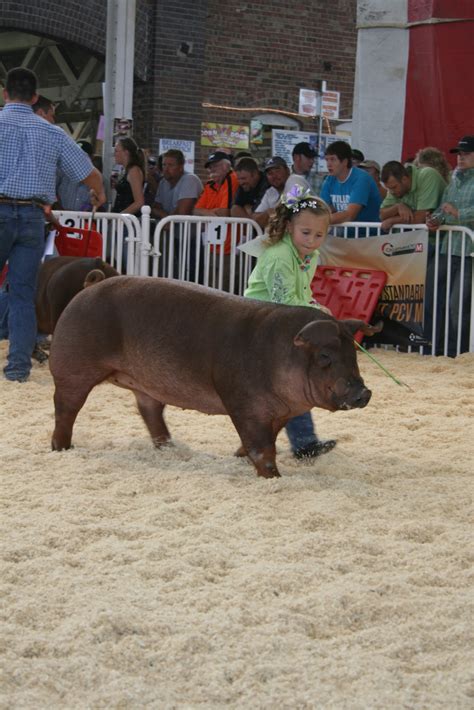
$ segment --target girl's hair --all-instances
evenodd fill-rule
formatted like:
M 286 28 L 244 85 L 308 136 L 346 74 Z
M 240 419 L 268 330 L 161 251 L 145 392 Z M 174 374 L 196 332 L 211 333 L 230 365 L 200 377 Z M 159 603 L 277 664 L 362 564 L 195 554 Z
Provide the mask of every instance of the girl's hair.
M 450 179 L 450 174 L 452 169 L 443 152 L 435 147 L 430 146 L 419 150 L 416 155 L 414 161 L 415 166 L 420 167 L 431 167 L 437 170 L 445 180 L 448 183 Z
M 130 158 L 129 162 L 126 167 L 127 172 L 132 166 L 138 166 L 145 176 L 145 160 L 143 152 L 138 146 L 136 142 L 132 138 L 126 137 L 125 138 L 121 138 L 116 142 L 120 143 L 121 147 L 129 153 Z
M 287 230 L 289 223 L 299 214 L 304 210 L 308 210 L 313 214 L 317 216 L 326 216 L 329 222 L 331 213 L 330 209 L 326 202 L 317 196 L 311 194 L 307 194 L 289 207 L 283 201 L 286 195 L 283 195 L 275 211 L 275 215 L 271 218 L 268 226 L 267 241 L 271 244 L 275 244 L 281 240 Z

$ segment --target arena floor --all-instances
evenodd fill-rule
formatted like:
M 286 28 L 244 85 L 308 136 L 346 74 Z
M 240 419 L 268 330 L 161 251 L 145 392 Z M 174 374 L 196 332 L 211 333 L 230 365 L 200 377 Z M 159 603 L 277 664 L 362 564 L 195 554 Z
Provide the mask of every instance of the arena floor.
M 247 462 L 233 457 L 239 439 L 229 419 L 169 408 L 167 420 L 176 444 L 161 451 L 153 449 L 130 393 L 107 384 L 95 389 L 80 414 L 74 432 L 74 451 L 51 453 L 49 441 L 53 426 L 53 384 L 47 366 L 36 366 L 27 385 L 0 381 L 0 450 L 3 508 L 1 523 L 1 708 L 253 708 L 346 708 L 353 710 L 372 708 L 473 708 L 474 699 L 472 626 L 472 435 L 474 355 L 464 355 L 454 360 L 378 351 L 381 362 L 411 387 L 412 392 L 397 385 L 362 354 L 359 366 L 374 397 L 365 410 L 333 414 L 314 409 L 320 436 L 338 438 L 337 449 L 309 465 L 292 461 L 284 434 L 278 439 L 281 479 L 260 480 Z M 6 344 L 0 343 L 0 362 L 4 363 Z

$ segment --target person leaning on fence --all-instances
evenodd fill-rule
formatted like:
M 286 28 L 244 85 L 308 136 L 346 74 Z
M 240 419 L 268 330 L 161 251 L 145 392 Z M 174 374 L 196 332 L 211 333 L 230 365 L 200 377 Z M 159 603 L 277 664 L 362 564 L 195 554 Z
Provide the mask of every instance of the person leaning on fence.
M 31 357 L 36 337 L 35 296 L 37 276 L 44 249 L 44 210 L 56 200 L 56 175 L 58 167 L 72 179 L 83 182 L 90 188 L 93 201 L 98 206 L 106 201 L 101 177 L 81 148 L 60 128 L 51 124 L 33 113 L 32 105 L 36 100 L 37 77 L 32 71 L 19 67 L 8 71 L 4 92 L 5 106 L 0 114 L 0 219 L 2 226 L 0 245 L 0 272 L 8 260 L 8 291 L 4 290 L 0 296 L 0 337 L 8 337 L 10 342 L 4 374 L 7 380 L 26 382 L 31 371 Z
M 389 161 L 382 168 L 381 179 L 389 193 L 381 204 L 380 211 L 381 226 L 383 230 L 390 230 L 394 224 L 411 224 L 424 223 L 428 212 L 437 208 L 440 202 L 446 183 L 438 171 L 430 167 L 417 168 L 414 164 L 405 166 L 397 161 Z
M 191 215 L 197 200 L 203 191 L 202 181 L 194 174 L 185 172 L 185 157 L 181 150 L 171 149 L 163 153 L 163 168 L 162 175 L 151 211 L 153 217 L 161 219 L 169 215 Z
M 268 236 L 264 250 L 258 257 L 256 265 L 249 278 L 248 286 L 244 293 L 245 297 L 289 305 L 322 308 L 313 299 L 311 285 L 316 270 L 318 258 L 318 250 L 325 238 L 329 227 L 330 210 L 327 204 L 303 187 L 294 184 L 290 192 L 283 194 L 268 227 Z M 336 444 L 336 440 L 320 441 L 316 435 L 310 411 L 290 420 L 285 427 L 294 456 L 299 459 L 313 458 L 331 450 Z
M 234 199 L 234 203 L 231 209 L 231 216 L 238 218 L 248 218 L 253 219 L 253 214 L 256 208 L 269 186 L 265 175 L 260 171 L 256 162 L 253 158 L 243 157 L 239 161 L 236 167 L 236 172 L 239 186 Z
M 421 149 L 416 153 L 413 163 L 417 168 L 426 167 L 431 167 L 438 171 L 445 181 L 448 183 L 450 179 L 452 170 L 451 166 L 442 151 L 435 147 L 429 146 Z
M 238 182 L 237 177 L 232 168 L 232 159 L 230 155 L 222 151 L 215 151 L 208 156 L 205 166 L 209 175 L 209 179 L 195 205 L 192 213 L 197 216 L 230 216 L 231 207 L 238 188 Z
M 290 175 L 290 171 L 285 160 L 278 156 L 273 156 L 267 160 L 264 166 L 264 170 L 269 186 L 256 208 L 254 212 L 254 219 L 262 228 L 266 227 L 270 219 L 273 215 L 278 204 L 288 179 Z
M 457 355 L 457 333 L 459 322 L 461 325 L 461 337 L 460 352 L 465 352 L 469 350 L 472 272 L 470 255 L 474 247 L 472 240 L 468 237 L 464 238 L 462 232 L 454 231 L 451 236 L 451 243 L 447 234 L 442 236 L 441 257 L 439 265 L 438 283 L 446 283 L 448 274 L 448 259 L 449 243 L 451 257 L 449 310 L 450 326 L 448 340 L 448 356 Z M 436 229 L 442 225 L 450 226 L 457 225 L 467 227 L 474 231 L 474 135 L 468 135 L 460 139 L 457 146 L 449 151 L 457 155 L 457 166 L 442 196 L 440 207 L 429 215 L 426 223 L 429 229 Z M 438 324 L 438 334 L 443 332 L 443 322 Z M 443 351 L 438 341 L 437 353 L 442 354 Z M 462 305 L 462 319 L 460 323 L 459 318 L 459 309 Z
M 374 180 L 377 186 L 380 196 L 383 201 L 387 195 L 387 190 L 382 184 L 380 178 L 381 169 L 379 164 L 376 160 L 366 159 L 363 162 L 359 163 L 359 167 L 367 172 Z
M 211 153 L 208 157 L 205 166 L 209 175 L 209 179 L 193 210 L 194 216 L 225 217 L 230 216 L 232 203 L 238 188 L 238 182 L 236 174 L 232 168 L 232 159 L 231 155 L 223 151 L 218 150 Z M 224 247 L 223 288 L 227 290 L 229 283 L 232 227 L 229 225 L 226 230 L 226 236 Z M 222 247 L 214 246 L 210 249 L 216 249 L 217 254 Z
M 321 198 L 327 202 L 331 209 L 331 225 L 337 225 L 346 222 L 378 222 L 381 199 L 377 186 L 374 180 L 366 171 L 352 165 L 352 151 L 350 145 L 344 141 L 336 141 L 328 145 L 325 155 L 329 175 L 324 181 L 321 191 Z M 347 236 L 353 236 L 352 231 Z

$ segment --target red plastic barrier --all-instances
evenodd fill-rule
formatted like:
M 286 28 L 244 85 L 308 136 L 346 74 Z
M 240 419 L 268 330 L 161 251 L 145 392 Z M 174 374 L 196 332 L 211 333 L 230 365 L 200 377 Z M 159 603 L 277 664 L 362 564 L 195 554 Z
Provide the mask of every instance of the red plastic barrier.
M 55 244 L 60 256 L 93 257 L 102 256 L 102 235 L 94 229 L 84 228 L 74 228 L 62 226 L 57 231 L 57 235 L 55 239 Z
M 312 284 L 312 291 L 316 301 L 329 308 L 334 316 L 338 319 L 348 319 L 355 318 L 369 323 L 387 279 L 386 272 L 380 271 L 347 267 L 318 266 Z M 362 339 L 362 333 L 358 332 L 355 337 L 359 343 Z

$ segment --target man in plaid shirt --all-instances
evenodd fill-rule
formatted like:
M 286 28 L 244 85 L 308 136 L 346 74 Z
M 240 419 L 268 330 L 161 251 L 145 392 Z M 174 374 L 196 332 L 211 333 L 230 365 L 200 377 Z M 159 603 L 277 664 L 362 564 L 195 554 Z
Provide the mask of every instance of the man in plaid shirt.
M 28 379 L 31 368 L 31 357 L 36 337 L 35 296 L 37 276 L 44 249 L 44 212 L 56 199 L 56 176 L 58 167 L 73 180 L 85 183 L 90 189 L 93 203 L 98 207 L 106 201 L 101 177 L 81 148 L 60 128 L 33 114 L 32 105 L 37 99 L 37 80 L 34 72 L 20 67 L 8 71 L 4 92 L 5 106 L 0 115 L 0 271 L 8 260 L 8 290 L 0 292 L 0 338 L 9 338 L 10 344 L 4 375 L 7 380 L 24 382 Z

